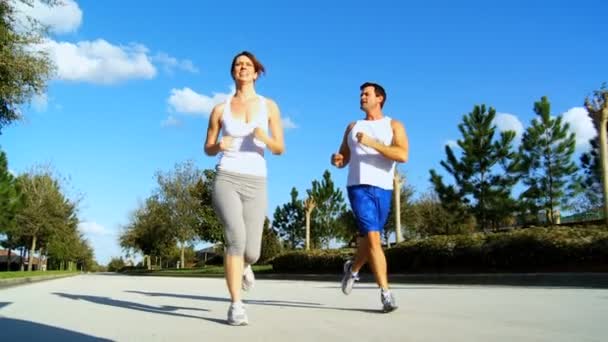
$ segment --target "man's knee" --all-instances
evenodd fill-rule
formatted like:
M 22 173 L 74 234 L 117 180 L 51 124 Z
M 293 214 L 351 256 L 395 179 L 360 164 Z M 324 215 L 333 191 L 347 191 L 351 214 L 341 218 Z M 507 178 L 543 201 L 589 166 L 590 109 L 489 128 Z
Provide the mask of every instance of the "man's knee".
M 374 250 L 382 250 L 381 238 L 380 233 L 379 231 L 372 231 L 367 234 L 367 241 L 369 249 L 373 251 Z

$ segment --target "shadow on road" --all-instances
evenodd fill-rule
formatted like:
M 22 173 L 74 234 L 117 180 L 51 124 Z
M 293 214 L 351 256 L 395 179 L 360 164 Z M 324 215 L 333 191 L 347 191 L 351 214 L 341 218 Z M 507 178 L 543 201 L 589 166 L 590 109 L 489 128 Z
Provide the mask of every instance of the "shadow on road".
M 57 342 L 70 342 L 74 341 L 85 342 L 91 342 L 110 341 L 112 340 L 92 336 L 60 328 L 23 320 L 0 317 L 0 330 L 3 341 L 34 341 Z
M 208 311 L 207 309 L 171 306 L 165 306 L 157 307 L 134 302 L 113 299 L 106 297 L 83 295 L 60 293 L 52 293 L 64 298 L 75 300 L 82 300 L 98 304 L 111 306 L 140 311 L 162 314 L 173 316 L 188 318 L 202 319 L 218 323 L 218 322 L 225 323 L 225 321 L 216 319 L 190 315 L 174 312 L 178 310 L 185 310 Z
M 313 309 L 325 309 L 329 310 L 352 311 L 372 313 L 382 313 L 381 309 L 375 310 L 367 309 L 349 308 L 329 307 L 319 303 L 314 303 L 295 301 L 269 300 L 243 300 L 244 304 L 255 305 L 273 306 L 280 307 L 302 308 Z M 209 301 L 229 302 L 229 299 L 221 297 L 216 297 L 196 295 L 166 293 L 135 291 L 125 291 L 128 293 L 133 293 L 156 297 L 165 297 Z

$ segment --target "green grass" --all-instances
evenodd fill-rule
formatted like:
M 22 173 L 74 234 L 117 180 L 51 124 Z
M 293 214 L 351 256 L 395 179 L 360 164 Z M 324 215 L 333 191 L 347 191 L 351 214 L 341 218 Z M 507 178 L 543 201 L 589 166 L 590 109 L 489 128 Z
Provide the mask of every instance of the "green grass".
M 9 272 L 0 272 L 0 279 L 8 279 L 21 278 L 39 276 L 51 276 L 73 274 L 79 273 L 76 271 L 30 271 L 32 272 L 24 271 L 13 271 Z
M 194 277 L 217 276 L 224 276 L 224 266 L 206 266 L 202 268 L 182 269 L 172 269 L 150 270 L 146 270 L 140 269 L 127 271 L 126 274 L 141 274 L 159 276 L 173 276 Z M 255 273 L 267 273 L 272 272 L 272 265 L 253 265 L 252 268 Z

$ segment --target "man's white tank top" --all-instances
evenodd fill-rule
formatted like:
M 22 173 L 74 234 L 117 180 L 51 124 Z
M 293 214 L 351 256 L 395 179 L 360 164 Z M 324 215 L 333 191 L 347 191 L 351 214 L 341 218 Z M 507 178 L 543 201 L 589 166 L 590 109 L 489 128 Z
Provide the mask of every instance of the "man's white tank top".
M 221 132 L 223 136 L 231 136 L 233 139 L 231 147 L 227 150 L 221 153 L 217 167 L 218 170 L 226 171 L 257 176 L 266 177 L 267 173 L 267 169 L 264 154 L 265 144 L 254 137 L 253 131 L 257 127 L 261 128 L 268 134 L 268 112 L 266 100 L 263 96 L 258 95 L 259 101 L 259 111 L 255 117 L 251 122 L 247 123 L 243 120 L 235 119 L 232 114 L 231 109 L 231 105 L 232 95 L 225 103 L 221 121 L 222 126 Z
M 391 145 L 393 140 L 392 119 L 386 116 L 378 120 L 358 120 L 352 128 L 347 138 L 347 143 L 351 153 L 350 158 L 347 182 L 347 186 L 364 184 L 376 186 L 385 189 L 392 190 L 396 162 L 385 157 L 373 148 L 362 145 L 357 141 L 356 134 L 361 131 L 366 135 L 381 142 L 386 145 Z

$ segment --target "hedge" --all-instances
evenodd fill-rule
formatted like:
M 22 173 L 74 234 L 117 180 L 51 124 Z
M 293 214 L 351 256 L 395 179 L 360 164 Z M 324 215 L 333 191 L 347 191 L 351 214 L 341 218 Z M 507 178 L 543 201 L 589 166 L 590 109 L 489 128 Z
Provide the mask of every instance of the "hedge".
M 571 228 L 553 227 L 551 228 L 529 228 L 497 233 L 479 233 L 460 235 L 442 235 L 404 242 L 394 247 L 385 250 L 389 272 L 410 273 L 450 272 L 455 273 L 484 272 L 555 272 L 608 271 L 608 230 L 600 228 Z M 312 273 L 341 272 L 343 263 L 354 254 L 354 249 L 307 251 L 295 251 L 281 254 L 270 261 L 274 272 L 295 273 L 299 272 Z

